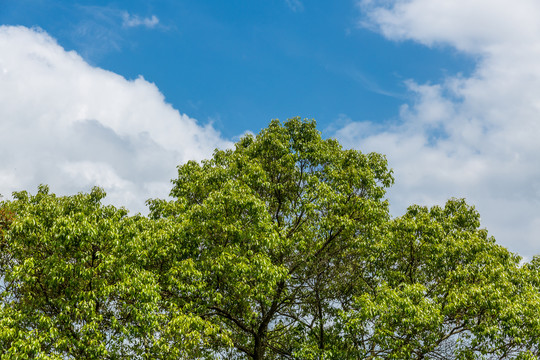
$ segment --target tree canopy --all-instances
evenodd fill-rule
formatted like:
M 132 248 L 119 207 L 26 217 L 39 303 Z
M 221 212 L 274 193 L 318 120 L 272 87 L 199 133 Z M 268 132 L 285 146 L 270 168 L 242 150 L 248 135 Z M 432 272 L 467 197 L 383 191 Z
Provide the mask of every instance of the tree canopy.
M 246 135 L 232 149 L 216 150 L 211 159 L 180 165 L 170 193 L 172 200 L 149 199 L 149 216 L 129 216 L 125 209 L 102 205 L 105 193 L 97 187 L 88 194 L 58 197 L 42 185 L 35 196 L 23 191 L 14 194 L 15 200 L 0 202 L 0 350 L 6 358 L 180 359 L 536 359 L 540 354 L 540 259 L 526 262 L 500 245 L 481 227 L 479 213 L 462 199 L 450 199 L 444 206 L 424 207 L 413 204 L 402 217 L 390 217 L 385 191 L 395 181 L 383 155 L 342 148 L 336 140 L 322 138 L 314 121 L 294 118 L 282 123 L 276 120 L 256 136 Z

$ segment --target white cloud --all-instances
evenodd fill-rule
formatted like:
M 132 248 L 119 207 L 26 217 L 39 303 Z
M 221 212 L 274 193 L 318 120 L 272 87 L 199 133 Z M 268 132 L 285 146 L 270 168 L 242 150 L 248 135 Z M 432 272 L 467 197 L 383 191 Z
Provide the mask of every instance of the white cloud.
M 540 252 L 540 111 L 540 24 L 537 20 L 540 13 L 540 3 L 534 0 L 516 0 L 511 2 L 499 0 L 456 0 L 448 1 L 414 0 L 374 1 L 365 0 L 359 3 L 364 16 L 361 24 L 382 33 L 391 40 L 412 40 L 429 46 L 438 45 L 450 46 L 478 58 L 476 69 L 470 77 L 450 76 L 440 84 L 419 84 L 410 80 L 406 84 L 415 97 L 414 103 L 403 105 L 400 111 L 400 121 L 382 129 L 363 123 L 351 123 L 335 133 L 346 145 L 387 154 L 390 165 L 395 170 L 396 186 L 388 193 L 395 213 L 401 213 L 410 203 L 441 204 L 450 196 L 465 197 L 481 212 L 483 225 L 497 238 L 498 242 L 528 258 Z
M 109 52 L 118 52 L 127 45 L 132 46 L 137 43 L 137 39 L 131 36 L 131 30 L 136 27 L 142 27 L 150 29 L 158 28 L 162 31 L 167 31 L 168 27 L 162 25 L 158 17 L 155 14 L 145 18 L 131 14 L 124 10 L 120 9 L 113 5 L 104 6 L 90 5 L 76 5 L 67 9 L 70 20 L 64 25 L 69 29 L 64 35 L 68 37 L 72 43 L 76 45 L 78 52 L 83 58 L 91 63 L 99 59 Z
M 159 24 L 159 20 L 154 14 L 150 17 L 144 18 L 142 18 L 136 15 L 130 15 L 129 13 L 125 12 L 124 12 L 122 17 L 123 19 L 123 26 L 126 27 L 136 27 L 141 26 L 149 28 L 153 28 Z
M 140 77 L 131 81 L 111 72 L 90 66 L 75 52 L 67 52 L 43 31 L 21 27 L 0 26 L 0 159 L 0 192 L 5 196 L 16 190 L 35 190 L 39 183 L 49 183 L 53 192 L 68 194 L 89 190 L 93 185 L 100 185 L 107 191 L 109 201 L 136 211 L 145 211 L 144 201 L 151 197 L 166 197 L 170 187 L 169 180 L 175 177 L 177 165 L 191 159 L 198 160 L 210 156 L 215 148 L 230 146 L 211 125 L 201 126 L 193 119 L 179 112 L 166 102 L 156 86 Z
M 366 17 L 362 23 L 383 33 L 386 37 L 396 40 L 404 40 L 411 39 L 430 46 L 438 43 L 451 45 L 462 51 L 485 54 L 495 50 L 500 45 L 517 45 L 535 42 L 540 26 L 538 19 L 540 4 L 537 0 L 518 0 L 511 2 L 507 0 L 475 0 L 471 1 L 459 0 L 455 1 L 445 0 L 438 1 L 426 0 L 361 0 L 359 5 Z

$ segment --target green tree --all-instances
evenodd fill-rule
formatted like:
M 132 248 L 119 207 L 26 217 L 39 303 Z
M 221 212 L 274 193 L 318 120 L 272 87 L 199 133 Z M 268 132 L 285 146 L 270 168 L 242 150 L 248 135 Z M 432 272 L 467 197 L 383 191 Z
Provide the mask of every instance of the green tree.
M 307 339 L 312 339 L 318 350 L 324 350 L 338 334 L 333 329 L 340 302 L 347 294 L 332 291 L 338 287 L 346 292 L 357 285 L 353 276 L 344 276 L 349 255 L 372 242 L 379 226 L 388 220 L 387 202 L 383 200 L 385 190 L 393 181 L 384 157 L 376 153 L 364 154 L 355 150 L 344 150 L 336 140 L 323 140 L 314 122 L 294 118 L 283 124 L 275 120 L 256 137 L 247 135 L 238 142 L 234 150 L 216 151 L 212 159 L 199 163 L 189 162 L 181 167 L 170 195 L 177 199 L 173 202 L 150 201 L 151 218 L 173 218 L 182 225 L 183 231 L 177 239 L 182 242 L 178 263 L 182 270 L 181 280 L 175 291 L 167 291 L 167 297 L 183 303 L 198 304 L 198 314 L 219 326 L 231 339 L 234 349 L 222 347 L 221 352 L 228 358 L 245 358 L 260 359 L 291 358 Z M 164 283 L 163 288 L 171 289 L 170 283 Z
M 41 186 L 34 197 L 24 192 L 14 193 L 15 201 L 0 203 L 0 271 L 2 286 L 0 297 L 0 350 L 3 359 L 44 358 L 59 359 L 74 358 L 81 359 L 192 358 L 199 354 L 197 348 L 201 343 L 200 334 L 209 333 L 203 321 L 178 311 L 165 313 L 163 309 L 168 307 L 162 304 L 156 275 L 139 267 L 137 250 L 146 233 L 141 229 L 149 229 L 148 220 L 140 216 L 128 217 L 126 210 L 100 205 L 105 193 L 97 187 L 91 193 L 59 198 L 49 193 L 47 187 Z
M 494 239 L 487 236 L 487 231 L 479 228 L 479 214 L 461 199 L 451 199 L 443 208 L 436 206 L 430 209 L 412 205 L 405 215 L 392 221 L 385 235 L 374 247 L 373 268 L 379 284 L 361 294 L 357 294 L 350 310 L 342 312 L 344 350 L 340 358 L 393 359 L 506 359 L 512 358 L 537 359 L 539 355 L 539 316 L 540 300 L 538 284 L 531 280 L 534 274 L 529 267 L 519 267 L 520 257 L 495 243 Z

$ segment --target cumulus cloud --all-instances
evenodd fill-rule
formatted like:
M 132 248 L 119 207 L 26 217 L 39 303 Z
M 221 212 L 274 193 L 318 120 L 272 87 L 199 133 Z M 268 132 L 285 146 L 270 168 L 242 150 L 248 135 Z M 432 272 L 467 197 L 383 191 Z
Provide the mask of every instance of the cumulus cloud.
M 395 169 L 396 184 L 389 194 L 395 214 L 402 213 L 409 204 L 416 203 L 430 205 L 443 203 L 450 196 L 465 197 L 480 210 L 483 224 L 500 243 L 528 258 L 540 253 L 540 81 L 540 26 L 537 16 L 540 12 L 540 3 L 533 0 L 518 0 L 511 2 L 499 0 L 455 0 L 451 1 L 407 0 L 377 1 L 365 0 L 358 3 L 364 16 L 360 24 L 381 33 L 389 39 L 397 41 L 411 40 L 430 46 L 449 46 L 478 59 L 475 71 L 469 78 L 458 75 L 450 76 L 440 83 L 420 84 L 412 80 L 405 82 L 416 101 L 401 106 L 399 120 L 381 128 L 368 123 L 351 122 L 336 132 L 336 136 L 349 146 L 387 154 L 391 167 Z
M 167 103 L 156 86 L 141 77 L 134 80 L 128 80 L 117 74 L 91 66 L 73 51 L 67 52 L 43 31 L 22 27 L 0 26 L 0 159 L 0 193 L 7 197 L 11 192 L 26 189 L 34 192 L 39 183 L 49 184 L 54 192 L 65 194 L 87 191 L 95 184 L 104 187 L 112 204 L 125 206 L 134 211 L 145 211 L 144 201 L 152 197 L 166 197 L 170 188 L 169 180 L 175 176 L 176 166 L 190 159 L 198 160 L 210 156 L 215 148 L 232 146 L 210 125 L 202 126 L 195 120 L 179 112 Z

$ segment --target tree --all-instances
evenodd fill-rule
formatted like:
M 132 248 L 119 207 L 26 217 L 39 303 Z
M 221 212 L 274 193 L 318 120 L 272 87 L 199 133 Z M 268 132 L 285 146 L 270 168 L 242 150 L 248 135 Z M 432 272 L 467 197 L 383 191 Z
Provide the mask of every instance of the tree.
M 352 278 L 344 277 L 342 271 L 352 250 L 358 251 L 372 242 L 380 224 L 388 220 L 387 202 L 383 200 L 385 190 L 393 181 L 384 157 L 376 153 L 364 154 L 355 150 L 343 150 L 336 140 L 322 140 L 314 121 L 303 121 L 295 117 L 284 124 L 274 121 L 256 137 L 247 135 L 237 143 L 234 150 L 216 151 L 212 159 L 198 163 L 190 162 L 180 167 L 170 195 L 177 199 L 172 203 L 157 200 L 150 202 L 151 218 L 175 218 L 185 228 L 178 240 L 182 242 L 182 255 L 177 259 L 182 265 L 182 286 L 175 292 L 168 292 L 168 297 L 199 306 L 198 313 L 218 326 L 232 339 L 235 352 L 222 348 L 229 357 L 260 359 L 292 358 L 306 338 L 312 338 L 319 350 L 324 350 L 331 338 L 337 336 L 332 329 L 333 318 L 340 308 L 339 301 L 348 294 L 332 292 L 337 285 L 345 291 L 357 285 Z
M 100 188 L 94 188 L 91 193 L 59 198 L 49 193 L 47 187 L 41 186 L 35 197 L 23 192 L 15 193 L 13 202 L 0 203 L 0 273 L 3 287 L 0 294 L 0 350 L 3 359 L 41 358 L 62 359 L 72 358 L 85 359 L 194 358 L 201 341 L 199 334 L 211 333 L 202 320 L 179 312 L 163 311 L 170 308 L 161 302 L 156 275 L 139 267 L 138 261 L 140 245 L 146 233 L 142 230 L 149 229 L 148 219 L 138 216 L 128 218 L 126 210 L 99 204 L 105 194 Z M 160 227 L 154 224 L 153 229 Z
M 436 206 L 431 208 L 411 206 L 405 215 L 392 221 L 386 234 L 374 248 L 373 273 L 379 280 L 376 286 L 355 296 L 351 309 L 342 313 L 343 339 L 343 358 L 390 359 L 508 359 L 512 358 L 537 359 L 540 354 L 538 338 L 540 297 L 538 285 L 533 280 L 538 278 L 529 267 L 520 267 L 520 257 L 497 245 L 484 229 L 479 229 L 479 214 L 462 199 L 450 199 L 443 208 Z

